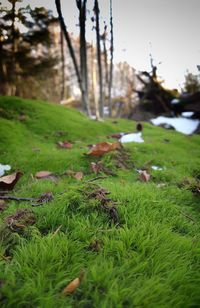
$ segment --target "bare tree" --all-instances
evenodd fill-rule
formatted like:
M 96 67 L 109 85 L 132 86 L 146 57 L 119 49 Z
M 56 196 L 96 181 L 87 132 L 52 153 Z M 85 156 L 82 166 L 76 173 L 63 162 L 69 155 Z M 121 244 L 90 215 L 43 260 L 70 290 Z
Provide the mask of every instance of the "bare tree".
M 109 79 L 109 74 L 108 61 L 108 57 L 106 45 L 107 35 L 107 26 L 105 22 L 104 23 L 104 31 L 101 37 L 103 43 L 103 47 L 104 63 L 104 68 L 105 74 L 104 78 L 105 82 L 104 83 L 104 88 L 105 96 L 104 103 L 108 98 Z
M 62 13 L 61 7 L 60 0 L 55 0 L 55 2 L 58 14 L 58 18 L 65 38 L 68 46 L 70 55 L 72 59 L 78 82 L 81 91 L 82 97 L 82 105 L 83 111 L 87 113 L 88 115 L 88 110 L 87 105 L 88 107 L 88 102 L 85 90 L 81 76 L 80 69 L 79 71 L 77 60 L 76 58 L 74 49 L 72 44 L 71 39 L 66 26 L 63 18 Z
M 109 115 L 112 116 L 112 92 L 113 74 L 113 57 L 114 47 L 113 30 L 113 22 L 112 5 L 112 0 L 110 0 L 110 37 L 111 35 L 110 40 L 111 44 L 110 49 L 110 68 L 109 85 L 109 103 Z
M 99 105 L 98 98 L 96 90 L 97 86 L 96 62 L 96 58 L 95 54 L 96 52 L 94 51 L 93 42 L 91 45 L 91 70 L 92 78 L 91 82 L 92 92 L 91 90 L 92 98 L 93 103 L 94 101 L 94 105 L 96 120 L 99 120 L 100 118 L 99 109 Z
M 98 0 L 94 0 L 94 11 L 96 19 L 96 35 L 97 53 L 98 70 L 99 74 L 99 112 L 101 117 L 103 117 L 104 106 L 103 87 L 103 76 L 102 72 L 101 53 L 100 39 L 101 40 L 100 34 L 99 15 L 100 12 L 99 7 Z
M 62 67 L 61 72 L 61 102 L 64 99 L 65 95 L 65 59 L 64 50 L 64 46 L 63 33 L 61 28 L 60 37 L 61 53 L 61 63 Z
M 76 0 L 77 7 L 79 10 L 79 17 L 80 37 L 80 72 L 82 81 L 82 85 L 85 93 L 85 108 L 88 114 L 90 115 L 89 101 L 88 98 L 88 77 L 87 58 L 87 51 L 86 32 L 86 6 L 87 0 Z

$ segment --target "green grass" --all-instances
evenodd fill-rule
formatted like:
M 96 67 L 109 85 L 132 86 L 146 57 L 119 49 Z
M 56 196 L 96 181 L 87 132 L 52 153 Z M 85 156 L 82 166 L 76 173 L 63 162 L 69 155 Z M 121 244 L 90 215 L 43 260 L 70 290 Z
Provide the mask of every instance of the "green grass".
M 143 135 L 145 140 L 143 144 L 132 143 L 124 146 L 129 155 L 130 169 L 121 169 L 115 167 L 116 153 L 108 153 L 103 159 L 104 164 L 117 174 L 114 176 L 108 176 L 91 183 L 87 181 L 95 177 L 90 171 L 90 162 L 97 161 L 84 155 L 88 150 L 87 145 L 108 140 L 106 136 L 112 133 L 133 131 L 135 122 L 120 119 L 115 125 L 110 119 L 102 123 L 88 119 L 78 111 L 39 101 L 24 100 L 13 97 L 0 97 L 0 163 L 10 164 L 13 171 L 20 170 L 25 173 L 10 194 L 20 197 L 36 197 L 45 192 L 51 191 L 54 195 L 53 201 L 38 207 L 31 207 L 31 203 L 10 201 L 7 209 L 0 214 L 0 307 L 38 307 L 42 308 L 69 307 L 198 307 L 200 303 L 200 208 L 199 197 L 193 193 L 194 187 L 199 185 L 200 175 L 200 139 L 198 135 L 186 136 L 145 123 Z M 112 223 L 107 214 L 99 208 L 99 201 L 88 197 L 88 193 L 100 185 L 111 193 L 109 197 L 116 202 L 119 215 L 119 225 Z M 5 226 L 5 218 L 23 208 L 32 209 L 37 223 L 14 232 Z M 37 171 L 48 170 L 59 175 L 68 170 L 83 171 L 84 177 L 81 181 L 65 176 L 59 176 L 57 183 L 50 180 L 37 180 L 33 176 Z M 151 181 L 144 184 L 138 180 L 137 168 L 141 168 L 149 160 L 151 165 L 166 167 L 163 171 L 151 171 Z M 69 282 L 78 276 L 84 268 L 85 274 L 80 285 L 72 295 L 62 296 L 62 291 Z M 68 140 L 74 142 L 71 150 L 57 149 L 56 142 L 60 140 Z M 99 242 L 99 249 L 95 251 L 91 249 L 91 243 Z M 68 132 L 67 136 L 57 137 L 57 131 Z M 26 120 L 19 121 L 19 114 L 26 114 Z

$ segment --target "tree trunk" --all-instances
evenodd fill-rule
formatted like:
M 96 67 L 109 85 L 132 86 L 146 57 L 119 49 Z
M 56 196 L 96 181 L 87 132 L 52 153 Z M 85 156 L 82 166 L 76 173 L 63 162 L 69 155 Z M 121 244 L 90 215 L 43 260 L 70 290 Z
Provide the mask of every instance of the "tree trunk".
M 95 111 L 96 120 L 98 120 L 100 119 L 99 108 L 98 99 L 96 91 L 97 85 L 96 66 L 95 60 L 96 62 L 96 60 L 94 56 L 94 48 L 92 43 L 91 48 L 91 64 L 92 80 L 92 100 L 94 101 Z
M 87 0 L 77 0 L 77 6 L 79 10 L 79 16 L 80 36 L 80 72 L 82 81 L 82 85 L 84 90 L 84 94 L 82 98 L 83 100 L 83 105 L 85 112 L 89 115 L 91 114 L 89 106 L 88 89 L 88 78 L 87 59 L 87 49 L 86 36 L 85 38 L 86 32 L 86 4 Z
M 109 97 L 108 101 L 109 103 L 109 114 L 111 118 L 112 116 L 112 92 L 113 74 L 113 57 L 114 47 L 113 30 L 113 25 L 112 8 L 112 0 L 110 0 L 110 33 L 111 37 L 110 39 L 111 43 L 110 50 L 110 67 L 109 90 L 108 89 Z
M 104 102 L 105 104 L 108 99 L 109 95 L 107 94 L 109 94 L 108 90 L 109 86 L 109 80 L 108 63 L 108 58 L 106 45 L 107 33 L 107 27 L 105 24 L 104 31 L 104 32 L 102 36 L 103 46 L 104 63 L 104 68 L 105 74 L 104 79 L 105 77 L 104 88 Z
M 60 36 L 61 52 L 61 63 L 62 67 L 61 76 L 61 97 L 60 99 L 61 101 L 64 100 L 65 96 L 65 61 L 64 50 L 64 46 L 63 33 L 61 28 Z
M 15 26 L 16 8 L 16 0 L 12 1 L 12 7 L 11 11 L 12 17 L 11 34 L 12 42 L 12 73 L 11 71 L 12 76 L 11 91 L 12 94 L 10 95 L 15 95 L 16 93 L 16 55 L 16 48 L 17 50 L 16 41 L 16 31 Z
M 101 55 L 100 38 L 100 34 L 99 17 L 99 9 L 98 0 L 95 0 L 94 8 L 94 12 L 96 17 L 96 35 L 97 51 L 98 73 L 99 71 L 99 112 L 101 117 L 103 118 L 104 109 L 103 92 L 103 77 L 102 72 Z
M 63 18 L 61 9 L 60 0 L 55 0 L 55 2 L 58 14 L 58 18 L 64 35 L 68 46 L 70 55 L 72 59 L 74 67 L 78 82 L 80 90 L 81 90 L 82 98 L 82 105 L 84 112 L 85 110 L 85 103 L 87 100 L 85 93 L 85 89 L 84 89 L 82 80 L 75 54 L 74 49 L 72 45 L 71 39 L 68 32 Z

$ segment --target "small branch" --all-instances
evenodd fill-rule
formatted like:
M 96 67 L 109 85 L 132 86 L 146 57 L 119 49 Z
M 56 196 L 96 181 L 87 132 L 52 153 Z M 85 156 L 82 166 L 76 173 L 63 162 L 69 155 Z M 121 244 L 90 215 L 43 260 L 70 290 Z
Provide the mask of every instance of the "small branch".
M 4 194 L 2 195 L 6 194 L 10 192 L 9 190 L 2 190 L 4 191 L 0 191 L 0 195 L 1 195 Z
M 35 198 L 26 198 L 22 197 L 8 196 L 0 196 L 0 200 L 7 200 L 22 201 L 28 201 L 32 202 L 38 200 Z
M 192 217 L 185 213 L 181 211 L 179 212 L 185 217 L 194 222 L 195 222 L 195 221 Z
M 55 235 L 59 232 L 62 227 L 62 225 L 60 225 L 55 231 L 52 235 L 51 238 L 55 237 Z
M 108 177 L 106 176 L 100 176 L 96 177 L 85 182 L 91 182 L 101 179 L 105 179 Z

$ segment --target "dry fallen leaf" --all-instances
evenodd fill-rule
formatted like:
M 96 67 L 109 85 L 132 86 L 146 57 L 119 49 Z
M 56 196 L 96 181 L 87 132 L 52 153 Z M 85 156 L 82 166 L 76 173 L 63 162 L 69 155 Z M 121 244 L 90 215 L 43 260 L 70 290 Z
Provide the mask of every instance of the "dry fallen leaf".
M 121 143 L 119 142 L 110 143 L 106 142 L 103 142 L 99 143 L 93 146 L 87 154 L 91 156 L 102 156 L 107 153 L 118 149 L 121 149 L 122 147 Z
M 71 149 L 73 145 L 73 144 L 67 141 L 58 141 L 57 144 L 60 148 Z
M 102 162 L 101 161 L 96 163 L 95 162 L 91 162 L 90 167 L 91 171 L 95 173 L 96 174 L 100 172 L 101 170 Z
M 78 180 L 81 180 L 83 177 L 83 173 L 82 172 L 78 172 L 74 174 L 74 178 Z
M 20 229 L 24 229 L 26 227 L 35 223 L 35 218 L 34 214 L 31 210 L 27 209 L 18 209 L 17 212 L 5 218 L 5 221 L 7 225 L 12 231 L 16 231 Z
M 73 293 L 80 284 L 80 278 L 78 278 L 80 277 L 76 278 L 67 285 L 62 292 L 64 295 L 70 294 Z
M 0 200 L 0 212 L 3 212 L 8 206 L 4 200 Z
M 83 268 L 80 273 L 79 277 L 78 277 L 73 280 L 63 289 L 62 294 L 64 295 L 68 295 L 73 293 L 77 288 L 80 284 L 84 276 L 85 272 L 85 271 Z
M 112 138 L 119 139 L 121 138 L 123 134 L 121 133 L 117 133 L 113 134 L 112 133 L 109 137 L 108 135 L 108 138 Z
M 35 176 L 37 179 L 47 178 L 52 176 L 54 174 L 52 172 L 48 171 L 40 171 L 36 173 Z
M 20 172 L 16 172 L 6 176 L 0 177 L 0 189 L 5 190 L 12 190 L 20 178 L 23 174 L 23 173 L 19 171 Z
M 53 199 L 53 193 L 51 192 L 45 192 L 47 193 L 43 193 L 40 197 L 36 199 L 36 203 L 34 204 L 31 205 L 33 206 L 37 206 L 41 205 L 45 203 L 51 202 Z
M 80 172 L 76 172 L 72 170 L 67 170 L 64 174 L 68 176 L 72 177 L 78 180 L 81 180 L 82 179 L 84 175 L 83 176 L 83 172 L 79 171 Z
M 140 181 L 145 182 L 151 181 L 150 180 L 150 174 L 148 174 L 146 170 L 142 170 L 144 171 L 140 171 L 140 176 L 139 177 Z

